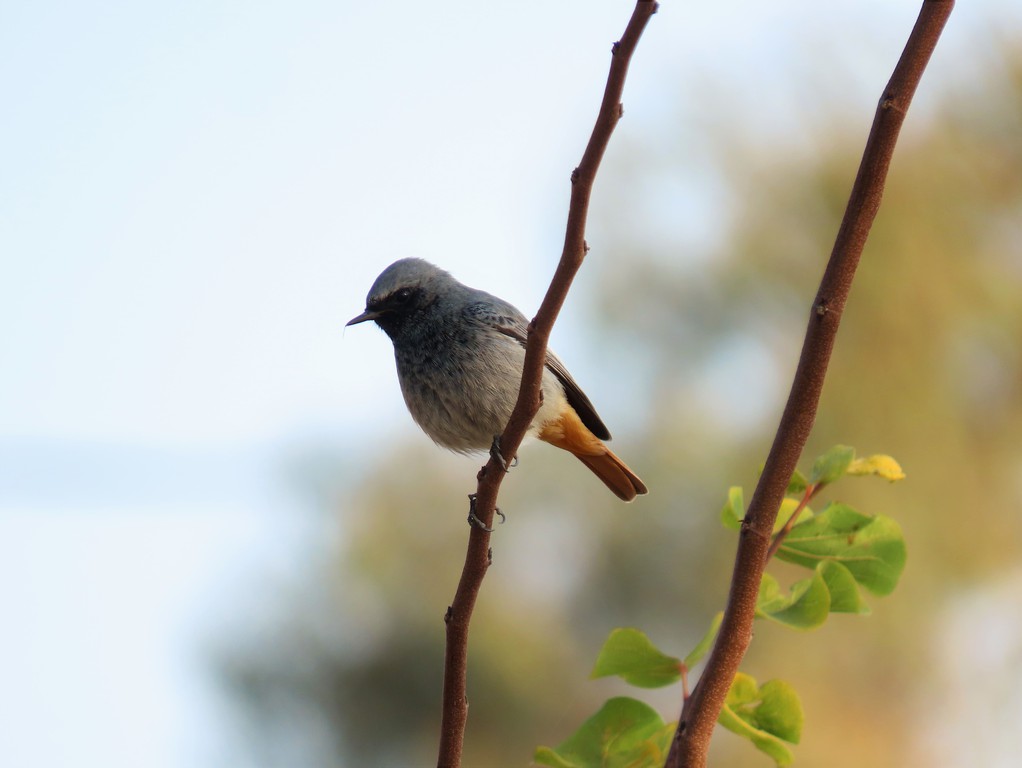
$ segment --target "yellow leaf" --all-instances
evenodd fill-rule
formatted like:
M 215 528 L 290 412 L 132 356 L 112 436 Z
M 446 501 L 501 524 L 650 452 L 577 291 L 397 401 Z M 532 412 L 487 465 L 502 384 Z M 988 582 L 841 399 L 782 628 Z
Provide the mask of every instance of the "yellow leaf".
M 904 479 L 906 475 L 896 460 L 890 456 L 881 454 L 876 454 L 871 456 L 853 460 L 846 473 L 852 475 L 876 475 L 893 482 Z

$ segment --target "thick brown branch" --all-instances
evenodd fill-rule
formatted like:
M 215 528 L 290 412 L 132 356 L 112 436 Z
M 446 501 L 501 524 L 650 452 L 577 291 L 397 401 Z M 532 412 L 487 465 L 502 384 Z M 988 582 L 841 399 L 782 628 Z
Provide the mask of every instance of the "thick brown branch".
M 789 396 L 768 458 L 752 499 L 740 535 L 727 609 L 707 666 L 685 705 L 668 761 L 668 768 L 705 766 L 712 731 L 737 669 L 751 640 L 756 601 L 774 523 L 783 496 L 812 427 L 837 330 L 861 253 L 880 203 L 893 150 L 905 116 L 920 79 L 954 4 L 952 0 L 924 0 L 920 14 L 887 88 L 883 91 L 838 236 L 811 310 L 803 348 Z
M 550 332 L 587 249 L 584 237 L 590 196 L 596 172 L 615 126 L 621 115 L 620 103 L 629 62 L 648 20 L 658 8 L 653 0 L 639 0 L 621 39 L 615 46 L 609 76 L 596 124 L 579 165 L 572 174 L 572 188 L 563 253 L 549 289 L 530 327 L 522 380 L 518 400 L 500 441 L 502 453 L 508 463 L 514 457 L 540 405 L 540 386 Z M 438 763 L 443 768 L 460 765 L 468 707 L 466 688 L 468 635 L 471 616 L 488 563 L 489 533 L 477 527 L 471 527 L 465 563 L 455 597 L 445 617 L 447 629 L 442 717 Z M 478 476 L 476 515 L 486 527 L 491 527 L 499 488 L 505 473 L 492 457 Z

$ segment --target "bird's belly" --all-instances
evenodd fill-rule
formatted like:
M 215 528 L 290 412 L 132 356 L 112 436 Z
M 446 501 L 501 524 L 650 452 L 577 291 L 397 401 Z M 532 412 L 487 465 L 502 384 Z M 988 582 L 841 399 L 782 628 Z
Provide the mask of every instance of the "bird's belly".
M 428 436 L 438 444 L 451 450 L 464 453 L 489 450 L 495 436 L 502 432 L 517 400 L 524 354 L 515 341 L 513 348 L 510 344 L 492 349 L 485 355 L 449 357 L 446 365 L 433 367 L 428 360 L 398 362 L 399 375 L 404 399 L 413 418 Z M 543 402 L 529 430 L 530 435 L 537 433 L 545 423 L 555 419 L 566 402 L 561 384 L 549 371 L 544 370 L 543 385 Z

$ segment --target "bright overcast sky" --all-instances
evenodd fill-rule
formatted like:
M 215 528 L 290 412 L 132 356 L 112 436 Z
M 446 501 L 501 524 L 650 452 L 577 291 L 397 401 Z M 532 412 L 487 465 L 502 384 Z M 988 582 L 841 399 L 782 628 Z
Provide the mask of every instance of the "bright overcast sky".
M 417 255 L 440 263 L 466 282 L 500 293 L 529 313 L 536 308 L 559 253 L 570 173 L 589 135 L 609 63 L 609 50 L 632 10 L 625 0 L 502 3 L 452 2 L 52 2 L 9 3 L 0 13 L 0 592 L 6 620 L 0 650 L 0 764 L 38 768 L 189 768 L 227 763 L 202 675 L 201 645 L 215 598 L 244 579 L 245 564 L 280 559 L 280 511 L 293 501 L 265 484 L 264 470 L 278 448 L 310 434 L 340 442 L 414 430 L 398 395 L 389 342 L 372 326 L 344 330 L 379 270 L 399 256 Z M 625 95 L 626 116 L 614 141 L 667 141 L 688 82 L 717 83 L 750 129 L 782 123 L 791 73 L 811 68 L 823 82 L 833 65 L 865 129 L 919 7 L 917 1 L 668 3 L 651 22 L 634 60 Z M 960 3 L 921 90 L 970 62 L 964 54 L 996 16 L 1020 16 L 1008 1 Z M 701 223 L 680 216 L 662 226 L 696 230 Z

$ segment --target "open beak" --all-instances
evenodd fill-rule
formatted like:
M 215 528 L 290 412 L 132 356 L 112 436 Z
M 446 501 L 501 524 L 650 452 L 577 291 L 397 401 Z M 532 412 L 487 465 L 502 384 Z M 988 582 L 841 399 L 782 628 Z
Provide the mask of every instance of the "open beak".
M 383 315 L 383 312 L 368 310 L 368 308 L 365 312 L 359 315 L 348 322 L 347 322 L 345 327 L 369 321 L 375 320 Z

